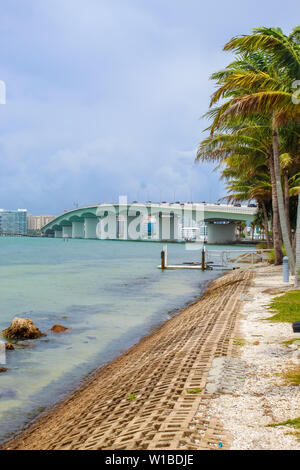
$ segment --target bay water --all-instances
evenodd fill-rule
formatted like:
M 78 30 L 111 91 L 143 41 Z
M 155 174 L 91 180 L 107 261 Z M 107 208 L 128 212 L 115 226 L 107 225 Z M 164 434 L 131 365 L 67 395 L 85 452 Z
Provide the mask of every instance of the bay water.
M 0 237 L 0 331 L 8 327 L 14 316 L 32 319 L 41 331 L 48 335 L 37 340 L 17 342 L 14 351 L 7 351 L 6 357 L 8 372 L 0 374 L 0 442 L 19 430 L 41 412 L 65 397 L 81 383 L 92 371 L 111 360 L 179 311 L 188 303 L 198 298 L 208 282 L 220 275 L 220 271 L 180 270 L 162 271 L 156 268 L 160 263 L 161 242 L 142 242 L 12 237 Z M 184 244 L 168 244 L 168 260 L 170 264 L 200 261 L 201 251 L 187 251 Z M 61 324 L 69 328 L 68 332 L 61 334 L 52 333 L 50 329 L 55 324 Z M 212 249 L 227 249 L 219 246 Z M 240 249 L 236 246 L 229 249 Z

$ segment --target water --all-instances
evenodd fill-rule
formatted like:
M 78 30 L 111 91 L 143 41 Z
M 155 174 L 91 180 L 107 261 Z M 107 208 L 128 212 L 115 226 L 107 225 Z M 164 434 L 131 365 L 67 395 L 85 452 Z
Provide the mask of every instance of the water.
M 8 326 L 14 316 L 30 317 L 47 337 L 17 344 L 15 350 L 7 353 L 7 372 L 0 375 L 0 441 L 17 431 L 40 412 L 64 397 L 79 384 L 91 371 L 115 357 L 177 312 L 187 303 L 198 297 L 208 281 L 216 277 L 220 272 L 207 271 L 179 270 L 163 272 L 157 269 L 162 245 L 158 243 L 86 240 L 72 240 L 33 238 L 4 238 L 0 237 L 0 331 Z M 200 261 L 200 251 L 185 251 L 184 245 L 168 244 L 168 263 L 177 264 L 186 261 Z M 67 333 L 56 335 L 49 331 L 56 322 L 71 329 Z

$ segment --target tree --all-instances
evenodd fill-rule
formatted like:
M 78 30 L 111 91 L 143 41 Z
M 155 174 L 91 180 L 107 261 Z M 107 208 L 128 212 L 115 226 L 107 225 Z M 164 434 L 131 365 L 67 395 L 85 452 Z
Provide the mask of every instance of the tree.
M 245 93 L 231 100 L 225 113 L 233 115 L 238 114 L 250 115 L 260 113 L 270 116 L 272 120 L 273 159 L 281 229 L 284 243 L 291 269 L 295 271 L 295 260 L 291 244 L 285 211 L 284 201 L 281 183 L 279 156 L 279 128 L 291 122 L 300 121 L 300 106 L 294 103 L 293 96 L 293 83 L 300 74 L 300 28 L 296 27 L 290 36 L 285 36 L 280 28 L 256 28 L 252 34 L 235 38 L 225 45 L 225 50 L 233 50 L 238 53 L 256 53 L 260 51 L 268 57 L 269 67 L 268 73 L 259 71 L 246 74 L 240 77 L 233 77 L 233 82 L 228 81 L 227 90 L 234 86 L 234 81 L 238 81 L 246 86 Z M 296 270 L 296 278 L 300 275 L 299 269 Z M 300 269 L 300 253 L 297 265 Z M 297 285 L 300 279 L 295 280 Z
M 292 271 L 294 270 L 295 260 L 290 239 L 282 188 L 279 156 L 280 134 L 290 123 L 296 123 L 300 121 L 300 106 L 294 103 L 293 96 L 293 81 L 300 76 L 300 28 L 298 27 L 287 37 L 280 29 L 270 28 L 256 28 L 251 35 L 235 37 L 225 45 L 225 50 L 232 50 L 239 54 L 235 61 L 223 71 L 219 72 L 212 77 L 217 79 L 218 88 L 211 99 L 211 107 L 225 98 L 225 102 L 211 112 L 213 122 L 210 128 L 212 134 L 224 126 L 227 120 L 236 117 L 242 120 L 246 118 L 264 118 L 269 120 L 272 137 L 272 145 L 270 149 L 270 167 L 271 177 L 275 182 L 272 193 L 276 191 L 280 224 L 273 223 L 273 228 L 281 229 L 283 240 Z M 300 242 L 296 241 L 299 249 L 296 254 L 297 258 L 296 279 L 300 273 Z M 274 240 L 278 238 L 274 232 Z
M 271 247 L 271 241 L 269 236 L 268 221 L 268 213 L 267 208 L 274 195 L 272 192 L 272 182 L 271 173 L 269 167 L 269 151 L 271 136 L 269 129 L 263 122 L 257 123 L 248 119 L 241 123 L 238 119 L 226 120 L 226 129 L 227 133 L 221 134 L 213 134 L 202 141 L 198 148 L 196 161 L 209 161 L 218 162 L 217 168 L 224 167 L 220 176 L 228 182 L 227 187 L 228 195 L 225 199 L 228 201 L 250 201 L 254 199 L 257 201 L 259 208 L 263 214 L 265 233 L 268 247 Z M 278 207 L 273 200 L 274 224 L 275 244 L 278 253 L 277 260 L 278 264 L 281 260 L 281 240 L 278 233 Z

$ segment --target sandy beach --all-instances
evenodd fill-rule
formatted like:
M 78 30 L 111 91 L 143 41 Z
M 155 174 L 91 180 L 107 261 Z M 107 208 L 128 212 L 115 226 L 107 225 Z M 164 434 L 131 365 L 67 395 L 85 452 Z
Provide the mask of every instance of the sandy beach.
M 66 450 L 87 449 L 236 449 L 300 448 L 299 441 L 283 427 L 270 428 L 266 426 L 276 422 L 297 417 L 299 413 L 300 403 L 297 387 L 282 385 L 280 376 L 274 374 L 287 368 L 290 363 L 298 358 L 297 346 L 290 348 L 280 343 L 294 336 L 290 324 L 273 324 L 264 320 L 271 313 L 264 308 L 276 290 L 281 287 L 281 268 L 263 266 L 237 270 L 214 281 L 199 300 L 181 312 L 119 357 L 96 372 L 88 382 L 66 400 L 38 419 L 21 434 L 3 445 L 1 449 L 62 449 Z

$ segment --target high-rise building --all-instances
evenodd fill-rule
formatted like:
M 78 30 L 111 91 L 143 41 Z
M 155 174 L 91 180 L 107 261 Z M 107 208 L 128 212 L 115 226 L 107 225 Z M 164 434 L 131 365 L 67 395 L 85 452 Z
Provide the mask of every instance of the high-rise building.
M 27 222 L 28 230 L 40 230 L 43 226 L 47 224 L 55 218 L 55 216 L 49 215 L 43 215 L 35 216 L 28 214 L 27 215 Z
M 0 235 L 27 235 L 27 210 L 25 209 L 12 210 L 8 210 L 0 209 Z

